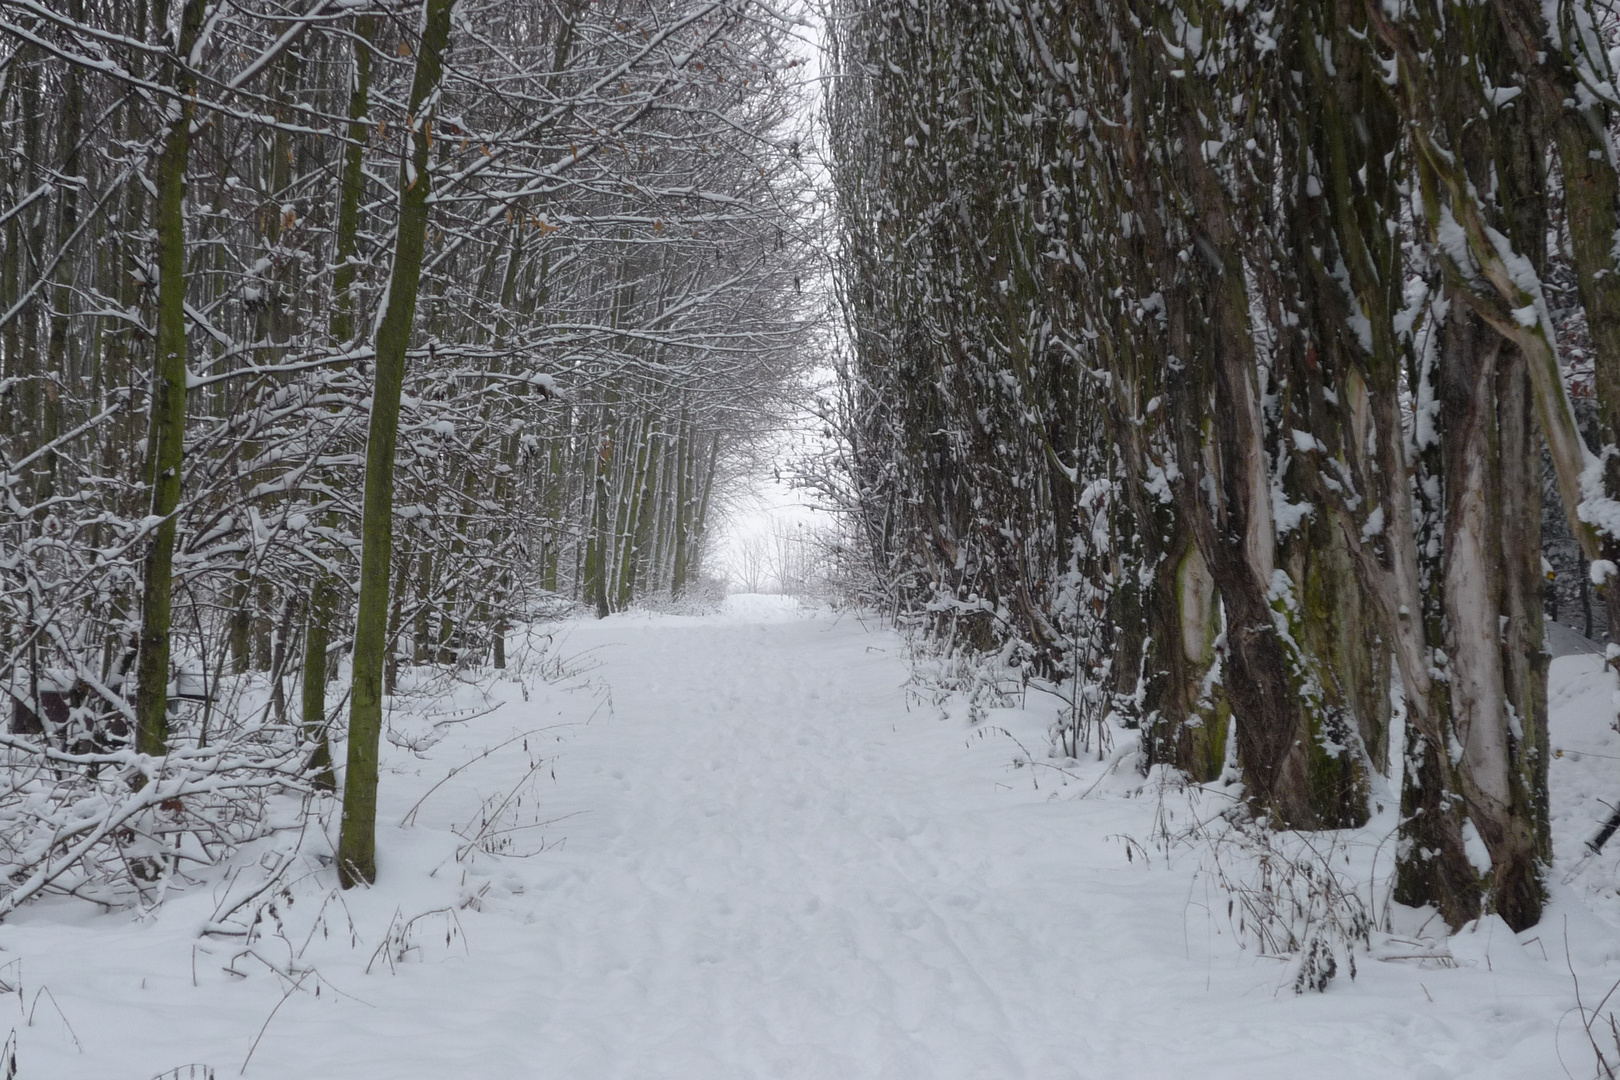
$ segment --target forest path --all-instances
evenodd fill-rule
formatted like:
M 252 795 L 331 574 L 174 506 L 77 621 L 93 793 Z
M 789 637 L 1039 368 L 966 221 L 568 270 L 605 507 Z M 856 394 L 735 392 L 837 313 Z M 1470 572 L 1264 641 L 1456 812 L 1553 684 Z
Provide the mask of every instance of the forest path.
M 772 598 L 735 597 L 717 618 L 621 617 L 572 627 L 566 650 L 590 650 L 612 690 L 613 711 L 570 740 L 547 802 L 569 818 L 566 845 L 522 868 L 538 874 L 522 901 L 534 932 L 493 957 L 473 941 L 475 959 L 512 998 L 462 1003 L 467 1055 L 498 1044 L 532 1053 L 533 1072 L 497 1066 L 490 1074 L 593 1080 L 823 1080 L 975 1080 L 1133 1077 L 1332 1078 L 1538 1075 L 1548 1045 L 1523 1045 L 1545 1016 L 1491 1003 L 1494 1033 L 1454 1014 L 1482 1007 L 1475 993 L 1434 1008 L 1424 993 L 1451 994 L 1445 976 L 1374 963 L 1349 1000 L 1337 994 L 1294 996 L 1280 962 L 1235 955 L 1206 883 L 1127 859 L 1118 833 L 1148 834 L 1152 800 L 1121 799 L 1139 780 L 1130 771 L 1105 798 L 1076 801 L 1077 788 L 1009 767 L 1019 749 L 1005 736 L 984 736 L 905 694 L 908 672 L 901 640 L 848 618 L 803 617 Z M 996 714 L 1031 750 L 1043 747 L 1045 712 Z
M 280 912 L 326 990 L 294 993 L 251 958 L 234 960 L 245 981 L 221 972 L 239 946 L 195 934 L 214 903 L 204 889 L 172 899 L 149 924 L 118 914 L 71 921 L 68 907 L 39 907 L 0 929 L 0 962 L 19 957 L 38 1025 L 25 1029 L 22 1080 L 46 1076 L 141 1080 L 184 1061 L 203 1061 L 232 1076 L 257 1039 L 246 1076 L 346 1080 L 1061 1080 L 1065 1078 L 1525 1078 L 1558 1075 L 1550 1041 L 1569 988 L 1561 963 L 1532 962 L 1504 927 L 1450 971 L 1363 960 L 1358 980 L 1338 979 L 1326 994 L 1293 995 L 1283 963 L 1234 949 L 1222 894 L 1196 873 L 1198 854 L 1126 860 L 1121 834 L 1147 837 L 1156 808 L 1127 767 L 1078 800 L 1104 766 L 1082 762 L 1079 782 L 1010 767 L 1018 746 L 908 697 L 904 646 L 894 634 L 764 598 L 733 598 L 716 617 L 626 616 L 569 624 L 559 650 L 597 663 L 589 678 L 611 689 L 611 710 L 589 692 L 501 683 L 505 707 L 459 727 L 422 757 L 386 744 L 378 886 L 329 900 L 320 924 L 323 870 Z M 544 837 L 550 847 L 527 858 L 455 857 L 468 821 L 515 783 L 548 826 L 513 834 L 515 853 Z M 520 731 L 554 723 L 573 725 L 530 738 L 549 759 L 535 788 L 519 784 L 533 757 L 507 751 L 479 760 L 427 798 L 411 828 L 393 825 L 448 770 Z M 989 718 L 1038 751 L 1050 712 L 1032 700 L 1030 711 L 999 710 Z M 426 915 L 396 941 L 396 963 L 374 954 L 391 923 L 459 904 L 456 916 Z M 288 947 L 271 935 L 254 947 L 274 960 Z M 72 1025 L 82 1053 L 57 1024 L 54 1004 Z
M 965 730 L 937 720 L 937 711 L 909 712 L 903 689 L 907 676 L 898 640 L 855 623 L 795 618 L 761 601 L 734 607 L 735 623 L 619 620 L 573 630 L 570 647 L 596 643 L 613 693 L 613 718 L 570 748 L 570 773 L 589 761 L 598 790 L 580 793 L 593 818 L 570 827 L 562 879 L 544 904 L 571 926 L 566 940 L 542 946 L 556 972 L 538 1012 L 565 1039 L 556 1075 L 583 1077 L 1002 1077 L 1083 1075 L 1094 1055 L 1095 1016 L 1081 1022 L 1072 1011 L 1075 950 L 1058 943 L 1078 911 L 1060 883 L 1034 871 L 1041 841 L 1008 820 L 993 788 L 1015 747 L 1004 741 L 990 756 L 964 753 Z M 1126 862 L 1116 854 L 1119 880 L 1092 897 L 1085 920 L 1126 906 Z M 944 743 L 919 747 L 918 727 Z

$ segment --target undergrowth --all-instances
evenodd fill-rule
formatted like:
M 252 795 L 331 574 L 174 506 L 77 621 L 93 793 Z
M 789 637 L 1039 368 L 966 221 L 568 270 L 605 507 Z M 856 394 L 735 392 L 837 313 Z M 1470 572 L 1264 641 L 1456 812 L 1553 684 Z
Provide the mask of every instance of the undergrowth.
M 1169 862 L 1185 851 L 1197 859 L 1196 877 L 1207 878 L 1224 900 L 1224 917 L 1217 904 L 1210 917 L 1223 917 L 1241 949 L 1288 964 L 1282 983 L 1296 993 L 1323 992 L 1339 974 L 1357 975 L 1356 955 L 1369 953 L 1376 924 L 1373 882 L 1359 880 L 1350 873 L 1352 847 L 1366 842 L 1356 831 L 1280 831 L 1252 815 L 1238 788 L 1229 791 L 1192 783 L 1165 766 L 1157 766 L 1147 779 L 1159 795 L 1148 845 Z

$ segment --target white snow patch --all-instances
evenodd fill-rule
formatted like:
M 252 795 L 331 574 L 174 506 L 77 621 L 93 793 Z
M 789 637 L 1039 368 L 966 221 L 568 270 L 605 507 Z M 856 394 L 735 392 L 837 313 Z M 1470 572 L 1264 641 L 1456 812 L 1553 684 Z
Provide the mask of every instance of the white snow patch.
M 1482 876 L 1490 874 L 1492 864 L 1488 849 L 1473 822 L 1465 819 L 1462 826 L 1462 835 L 1465 851 L 1470 864 Z
M 1391 929 L 1322 995 L 1293 996 L 1280 958 L 1240 947 L 1222 893 L 1195 847 L 1154 848 L 1155 824 L 1218 816 L 1238 789 L 1194 788 L 1193 801 L 1142 777 L 1135 734 L 1115 727 L 1113 751 L 1076 761 L 1047 760 L 1044 740 L 1060 706 L 1031 693 L 1029 709 L 993 708 L 978 729 L 944 718 L 915 690 L 903 640 L 864 617 L 827 615 L 779 597 L 733 596 L 715 616 L 632 614 L 570 624 L 563 652 L 594 658 L 599 692 L 503 679 L 478 689 L 447 681 L 444 698 L 397 699 L 383 753 L 377 886 L 337 894 L 321 833 L 306 843 L 307 860 L 254 942 L 197 937 L 230 889 L 179 887 L 154 911 L 101 913 L 64 899 L 28 906 L 0 926 L 0 979 L 23 986 L 35 1020 L 16 1015 L 23 1077 L 150 1077 L 198 1062 L 252 1078 L 402 1080 L 478 1077 L 845 1080 L 1199 1076 L 1200 1080 L 1413 1080 L 1457 1076 L 1493 1080 L 1559 1075 L 1557 1061 L 1582 1049 L 1562 1019 L 1575 1004 L 1561 930 L 1584 988 L 1620 979 L 1616 844 L 1569 886 L 1558 883 L 1613 799 L 1613 675 L 1596 655 L 1555 659 L 1550 691 L 1554 747 L 1584 750 L 1552 761 L 1554 839 L 1559 853 L 1545 925 L 1517 937 L 1489 918 L 1448 942 L 1431 913 L 1384 905 L 1399 806 L 1385 799 L 1370 826 L 1340 836 L 1345 876 L 1376 884 Z M 511 847 L 462 853 L 496 799 L 520 791 Z M 500 709 L 441 726 L 437 717 L 477 701 Z M 440 741 L 416 752 L 401 743 L 432 729 Z
M 1384 527 L 1384 506 L 1378 505 L 1370 512 L 1361 530 L 1361 538 L 1364 542 L 1382 534 Z

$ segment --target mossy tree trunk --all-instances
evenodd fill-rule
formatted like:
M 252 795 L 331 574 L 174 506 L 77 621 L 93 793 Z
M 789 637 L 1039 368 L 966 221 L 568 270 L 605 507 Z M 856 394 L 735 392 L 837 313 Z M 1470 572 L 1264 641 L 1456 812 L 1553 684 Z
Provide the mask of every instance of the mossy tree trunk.
M 185 239 L 184 201 L 196 78 L 187 63 L 203 24 L 205 0 L 187 0 L 181 12 L 177 49 L 168 58 L 171 118 L 155 173 L 156 266 L 159 274 L 151 416 L 146 465 L 152 518 L 156 521 L 143 569 L 142 619 L 136 690 L 136 748 L 143 753 L 162 756 L 168 744 L 167 689 L 169 674 L 173 560 L 183 469 L 187 382 Z
M 1360 0 L 1314 0 L 1300 9 L 1302 21 L 1289 43 L 1303 74 L 1283 137 L 1297 177 L 1317 179 L 1318 194 L 1298 190 L 1291 227 L 1291 252 L 1310 254 L 1300 288 L 1308 340 L 1294 347 L 1296 376 L 1312 388 L 1290 425 L 1313 432 L 1322 450 L 1302 457 L 1306 498 L 1325 512 L 1311 533 L 1329 526 L 1357 582 L 1348 611 L 1330 613 L 1336 626 L 1361 638 L 1338 645 L 1339 668 L 1349 667 L 1360 720 L 1387 687 L 1380 658 L 1389 655 L 1400 675 L 1406 715 L 1397 893 L 1404 903 L 1435 906 L 1453 928 L 1478 914 L 1478 882 L 1463 845 L 1458 781 L 1449 758 L 1439 752 L 1451 742 L 1450 701 L 1444 680 L 1432 679 L 1443 626 L 1439 525 L 1443 509 L 1427 495 L 1439 492 L 1440 450 L 1428 428 L 1410 433 L 1419 457 L 1409 460 L 1400 402 L 1402 385 L 1427 386 L 1428 371 L 1416 364 L 1411 334 L 1398 332 L 1395 320 L 1407 303 L 1401 241 L 1386 226 L 1403 213 L 1404 135 L 1398 103 L 1373 55 L 1366 11 Z M 1360 734 L 1375 767 L 1384 768 L 1384 733 L 1361 719 Z M 1365 334 L 1345 330 L 1364 318 Z
M 424 0 L 423 32 L 418 44 L 408 111 L 413 123 L 400 173 L 399 214 L 387 303 L 376 333 L 373 395 L 366 460 L 359 601 L 357 607 L 347 764 L 338 855 L 340 883 L 346 888 L 376 880 L 376 799 L 388 628 L 394 466 L 406 349 L 413 326 L 429 211 L 431 129 L 444 55 L 450 40 L 450 16 L 455 0 Z
M 1545 772 L 1546 761 L 1534 751 L 1535 732 L 1544 724 L 1546 693 L 1539 606 L 1539 507 L 1537 470 L 1526 462 L 1534 445 L 1528 400 L 1533 403 L 1570 499 L 1580 482 L 1568 474 L 1585 455 L 1545 327 L 1533 333 L 1499 309 L 1508 297 L 1479 290 L 1477 270 L 1449 262 L 1446 283 L 1451 304 L 1443 335 L 1436 388 L 1442 405 L 1441 442 L 1445 482 L 1444 557 L 1447 674 L 1454 732 L 1462 751 L 1457 773 L 1467 815 L 1490 854 L 1487 894 L 1492 908 L 1517 931 L 1539 921 L 1544 899 L 1541 875 L 1536 771 Z M 1512 81 L 1510 51 L 1489 9 L 1458 10 L 1437 36 L 1441 54 L 1471 76 L 1448 81 L 1436 90 L 1434 133 L 1444 139 L 1449 157 L 1436 151 L 1428 160 L 1430 219 L 1441 190 L 1454 217 L 1470 217 L 1477 234 L 1493 228 L 1537 274 L 1545 266 L 1546 200 L 1542 167 L 1545 149 L 1513 103 L 1488 99 L 1479 79 L 1505 85 Z M 1471 243 L 1472 259 L 1484 265 L 1503 258 L 1498 239 Z M 1597 535 L 1583 522 L 1575 523 L 1589 546 Z M 1524 284 L 1502 281 L 1516 299 Z M 1476 193 L 1489 191 L 1494 200 L 1482 203 Z M 1524 513 L 1536 513 L 1532 523 L 1516 520 Z

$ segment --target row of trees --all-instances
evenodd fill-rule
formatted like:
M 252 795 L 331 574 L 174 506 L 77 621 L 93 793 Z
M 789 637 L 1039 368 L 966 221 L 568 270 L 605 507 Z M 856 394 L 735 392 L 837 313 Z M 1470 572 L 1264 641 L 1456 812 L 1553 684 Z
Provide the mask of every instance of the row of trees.
M 1035 668 L 1080 674 L 1143 734 L 1149 759 L 1213 780 L 1233 752 L 1253 811 L 1281 828 L 1336 828 L 1366 821 L 1369 772 L 1387 768 L 1394 678 L 1406 733 L 1396 898 L 1437 907 L 1454 927 L 1488 907 L 1519 929 L 1539 920 L 1547 860 L 1547 657 L 1543 649 L 1542 460 L 1555 481 L 1545 500 L 1599 587 L 1613 577 L 1620 543 L 1620 293 L 1614 79 L 1603 21 L 1587 1 L 1311 0 L 1271 7 L 1200 0 L 997 0 L 946 2 L 837 4 L 829 124 L 842 235 L 838 279 L 852 343 L 831 419 L 840 437 L 846 505 L 890 598 L 983 645 L 1018 638 Z
M 729 582 L 745 593 L 775 593 L 792 596 L 807 597 L 844 585 L 833 574 L 834 564 L 831 557 L 837 542 L 836 536 L 805 522 L 783 517 L 772 517 L 768 531 L 756 531 L 733 537 L 728 554 Z
M 8 0 L 0 6 L 0 670 L 11 718 L 6 819 L 28 834 L 1 909 L 51 886 L 121 896 L 183 847 L 200 774 L 230 759 L 254 785 L 333 786 L 328 737 L 349 721 L 341 871 L 345 884 L 371 879 L 378 734 L 401 665 L 504 663 L 505 632 L 553 597 L 584 599 L 603 615 L 654 592 L 679 593 L 697 573 L 716 496 L 769 429 L 799 375 L 815 205 L 798 153 L 802 56 L 782 18 L 749 0 L 599 3 L 582 0 L 254 0 Z M 89 805 L 122 807 L 119 824 L 51 830 Z M 353 641 L 349 694 L 328 692 Z M 115 862 L 137 869 L 108 884 Z

